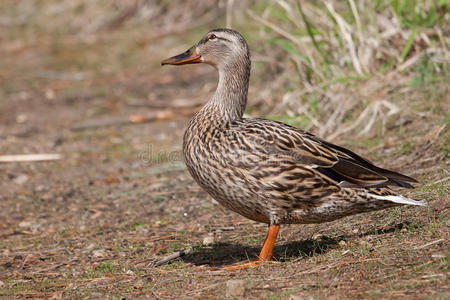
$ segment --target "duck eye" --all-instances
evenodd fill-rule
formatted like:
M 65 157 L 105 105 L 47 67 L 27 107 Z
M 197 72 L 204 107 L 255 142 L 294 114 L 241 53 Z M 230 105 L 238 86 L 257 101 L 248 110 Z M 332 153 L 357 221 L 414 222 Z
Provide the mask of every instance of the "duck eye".
M 208 38 L 209 40 L 213 40 L 216 39 L 216 35 L 215 34 L 211 34 Z

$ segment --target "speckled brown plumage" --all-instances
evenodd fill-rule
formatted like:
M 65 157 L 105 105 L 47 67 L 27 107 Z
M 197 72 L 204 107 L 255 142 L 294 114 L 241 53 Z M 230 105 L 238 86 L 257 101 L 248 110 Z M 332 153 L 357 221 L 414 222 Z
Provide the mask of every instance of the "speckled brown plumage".
M 417 182 L 410 177 L 375 166 L 370 162 L 347 149 L 334 145 L 300 129 L 278 122 L 264 119 L 242 118 L 246 104 L 250 70 L 250 58 L 247 44 L 240 34 L 228 29 L 211 30 L 193 47 L 181 55 L 165 60 L 162 64 L 180 64 L 202 62 L 213 65 L 219 71 L 219 81 L 217 89 L 213 96 L 189 122 L 184 136 L 183 147 L 186 164 L 190 173 L 199 185 L 221 204 L 233 211 L 253 220 L 273 225 L 292 223 L 317 223 L 330 221 L 349 215 L 386 208 L 402 204 L 424 205 L 419 201 L 411 200 L 392 191 L 388 186 L 412 187 L 409 182 Z

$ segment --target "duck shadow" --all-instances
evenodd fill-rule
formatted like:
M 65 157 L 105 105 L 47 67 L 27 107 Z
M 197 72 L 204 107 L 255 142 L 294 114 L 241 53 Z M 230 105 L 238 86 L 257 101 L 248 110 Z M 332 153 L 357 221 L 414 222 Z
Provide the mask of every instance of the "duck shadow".
M 241 261 L 245 261 L 257 258 L 261 249 L 262 245 L 257 247 L 253 246 L 248 246 L 240 244 L 233 244 L 224 242 L 226 243 L 217 243 L 209 247 L 198 247 L 191 253 L 181 258 L 184 262 L 196 265 L 206 265 L 212 267 L 217 267 Z M 339 239 L 324 237 L 319 240 L 314 240 L 310 239 L 301 241 L 290 242 L 285 244 L 274 247 L 274 259 L 278 261 L 291 261 L 298 258 L 306 257 L 310 257 L 316 254 L 321 254 L 325 253 L 331 248 L 335 246 L 339 243 Z
M 373 235 L 380 235 L 395 232 L 407 226 L 412 227 L 408 222 L 404 222 L 391 225 L 382 229 L 372 229 L 360 234 L 346 234 L 334 237 L 322 236 L 318 239 L 310 239 L 299 241 L 295 241 L 280 245 L 274 247 L 274 259 L 282 262 L 287 261 L 291 261 L 314 256 L 315 255 L 324 254 L 329 251 L 337 248 L 340 241 L 352 238 L 355 239 Z M 219 267 L 225 265 L 257 258 L 262 246 L 249 246 L 241 244 L 235 244 L 224 242 L 220 242 L 208 247 L 204 246 L 196 247 L 193 252 L 182 257 L 181 258 L 184 262 L 199 266 Z

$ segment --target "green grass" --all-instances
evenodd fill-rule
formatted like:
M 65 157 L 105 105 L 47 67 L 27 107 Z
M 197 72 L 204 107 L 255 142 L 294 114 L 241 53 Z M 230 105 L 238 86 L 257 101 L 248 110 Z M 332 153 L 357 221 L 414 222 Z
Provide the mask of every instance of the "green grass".
M 445 22 L 445 11 L 448 10 L 450 2 L 447 0 L 439 1 L 401 0 L 389 0 L 389 6 L 396 14 L 403 25 L 412 28 L 414 28 L 418 26 L 423 27 L 431 28 L 444 22 Z
M 410 142 L 406 142 L 402 144 L 401 145 L 397 151 L 398 154 L 408 154 L 412 152 L 413 148 L 412 144 Z
M 413 71 L 413 77 L 410 82 L 410 85 L 416 87 L 425 87 L 441 81 L 448 81 L 450 74 L 450 63 L 438 62 L 434 61 L 429 55 L 424 55 L 418 63 L 414 66 Z
M 129 224 L 129 228 L 133 230 L 134 230 L 141 227 L 146 227 L 147 225 L 146 223 L 142 222 L 133 222 L 130 226 Z
M 102 272 L 103 273 L 114 273 L 116 271 L 116 267 L 110 263 L 108 262 L 101 262 L 98 267 L 98 271 Z

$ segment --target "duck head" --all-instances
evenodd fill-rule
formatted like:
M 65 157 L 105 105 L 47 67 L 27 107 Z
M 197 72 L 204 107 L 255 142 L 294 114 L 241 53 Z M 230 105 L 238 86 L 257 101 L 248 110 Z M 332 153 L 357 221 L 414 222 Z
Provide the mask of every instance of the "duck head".
M 183 53 L 166 59 L 161 62 L 162 65 L 179 65 L 199 63 L 207 63 L 219 70 L 234 66 L 244 66 L 250 62 L 248 45 L 243 37 L 236 31 L 229 29 L 215 29 L 210 31 L 195 45 Z

